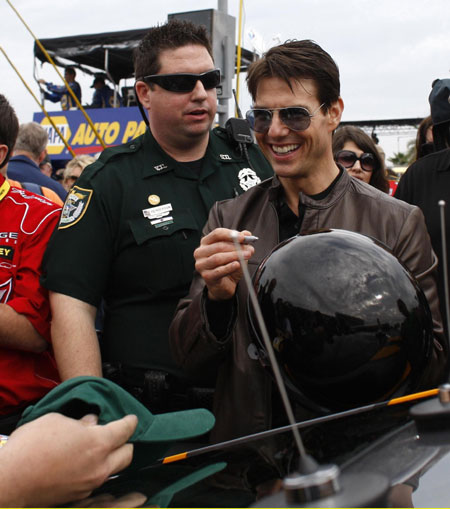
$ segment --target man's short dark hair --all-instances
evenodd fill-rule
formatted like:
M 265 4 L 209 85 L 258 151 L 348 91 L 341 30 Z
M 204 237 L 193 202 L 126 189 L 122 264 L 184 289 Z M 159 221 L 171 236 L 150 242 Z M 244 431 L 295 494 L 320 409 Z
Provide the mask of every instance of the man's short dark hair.
M 337 65 L 330 55 L 314 42 L 310 40 L 302 40 L 300 41 L 288 41 L 272 48 L 265 53 L 262 58 L 251 64 L 248 71 L 247 80 L 248 88 L 254 102 L 259 84 L 263 78 L 279 78 L 286 82 L 292 91 L 292 80 L 299 79 L 313 79 L 317 85 L 319 102 L 324 103 L 327 108 L 340 97 L 340 85 L 339 70 Z
M 71 67 L 66 67 L 65 70 L 66 73 L 71 74 L 75 77 L 76 76 L 76 72 L 75 68 Z
M 199 45 L 205 47 L 213 59 L 211 44 L 206 29 L 203 25 L 196 25 L 191 22 L 173 19 L 165 24 L 151 28 L 134 51 L 134 67 L 136 79 L 140 78 L 147 75 L 157 74 L 162 66 L 159 57 L 162 51 L 167 50 L 173 50 L 188 45 Z
M 14 148 L 18 133 L 19 125 L 18 119 L 14 110 L 6 98 L 6 97 L 0 94 L 0 144 L 5 144 L 8 148 L 8 152 L 4 161 L 0 164 L 0 168 L 4 167 L 7 163 Z

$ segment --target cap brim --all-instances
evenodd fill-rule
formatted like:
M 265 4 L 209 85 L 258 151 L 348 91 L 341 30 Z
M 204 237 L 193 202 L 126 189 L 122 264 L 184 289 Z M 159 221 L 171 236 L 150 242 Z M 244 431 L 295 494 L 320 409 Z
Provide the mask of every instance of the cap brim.
M 153 415 L 153 421 L 145 430 L 134 434 L 130 441 L 133 442 L 165 442 L 192 438 L 209 432 L 213 427 L 215 423 L 215 419 L 212 413 L 205 409 L 194 409 L 183 411 Z
M 182 477 L 176 472 L 180 469 L 173 470 L 169 469 L 168 470 L 166 464 L 155 476 L 155 478 L 159 474 L 164 476 L 162 484 L 167 486 L 156 493 L 152 494 L 146 502 L 146 505 L 153 505 L 156 507 L 168 507 L 174 495 L 208 477 L 224 469 L 227 463 L 220 462 L 195 470 L 191 473 Z M 151 474 L 155 474 L 154 469 Z M 176 481 L 172 480 L 178 478 Z

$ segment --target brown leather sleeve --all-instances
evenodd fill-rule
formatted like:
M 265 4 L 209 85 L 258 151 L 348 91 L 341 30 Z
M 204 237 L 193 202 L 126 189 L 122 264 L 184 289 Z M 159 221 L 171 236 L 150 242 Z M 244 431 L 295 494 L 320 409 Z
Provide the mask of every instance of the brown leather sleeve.
M 422 211 L 418 207 L 414 207 L 405 222 L 399 236 L 396 248 L 396 254 L 414 275 L 427 298 L 433 318 L 434 345 L 433 360 L 428 371 L 424 376 L 424 384 L 434 386 L 444 381 L 448 354 L 448 342 L 445 336 L 439 308 L 439 302 L 436 283 L 438 259 L 432 248 Z
M 188 296 L 180 300 L 176 309 L 169 331 L 169 342 L 174 360 L 188 375 L 198 377 L 201 372 L 208 372 L 218 368 L 228 350 L 231 340 L 231 335 L 220 340 L 216 338 L 210 329 L 207 318 L 205 307 L 204 282 L 199 274 L 195 272 Z M 208 221 L 203 231 L 204 236 L 216 228 L 221 226 L 218 216 L 218 208 L 217 203 L 211 210 Z

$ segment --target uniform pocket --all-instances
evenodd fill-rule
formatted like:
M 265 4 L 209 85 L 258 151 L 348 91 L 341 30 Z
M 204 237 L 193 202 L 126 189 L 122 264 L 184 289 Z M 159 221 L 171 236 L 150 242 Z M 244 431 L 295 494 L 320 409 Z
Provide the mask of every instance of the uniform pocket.
M 161 222 L 153 224 L 148 218 L 137 218 L 129 222 L 131 231 L 138 248 L 141 265 L 146 268 L 136 277 L 142 277 L 142 282 L 152 293 L 177 294 L 188 290 L 192 278 L 194 267 L 193 251 L 198 247 L 200 240 L 200 232 L 195 220 L 189 210 L 173 211 Z

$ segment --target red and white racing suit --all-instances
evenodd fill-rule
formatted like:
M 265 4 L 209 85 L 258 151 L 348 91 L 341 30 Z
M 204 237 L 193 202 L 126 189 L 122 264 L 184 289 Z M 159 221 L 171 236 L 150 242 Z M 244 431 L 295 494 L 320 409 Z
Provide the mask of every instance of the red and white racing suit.
M 44 197 L 13 187 L 0 174 L 0 303 L 11 306 L 15 311 L 26 317 L 43 338 L 50 342 L 50 310 L 47 290 L 40 286 L 41 262 L 48 241 L 60 216 L 60 207 Z M 28 404 L 40 398 L 60 382 L 51 348 L 42 353 L 34 353 L 0 347 L 0 415 L 15 413 Z

